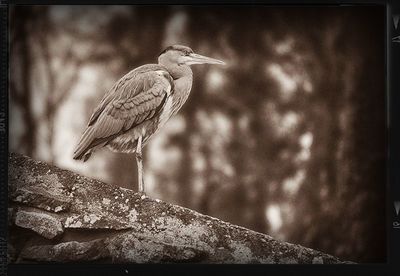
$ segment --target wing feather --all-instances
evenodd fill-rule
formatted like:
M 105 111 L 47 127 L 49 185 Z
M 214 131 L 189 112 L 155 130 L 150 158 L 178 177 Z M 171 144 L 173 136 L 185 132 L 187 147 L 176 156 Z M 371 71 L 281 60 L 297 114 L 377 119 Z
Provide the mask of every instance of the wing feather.
M 173 87 L 173 80 L 164 69 L 160 75 L 160 70 L 139 71 L 140 67 L 130 72 L 119 80 L 104 97 L 89 120 L 88 126 L 82 136 L 74 153 L 74 159 L 82 159 L 90 149 L 101 144 L 105 144 L 113 139 L 117 136 L 142 123 L 146 120 L 150 120 L 156 116 L 160 111 L 165 103 L 167 97 L 172 93 Z

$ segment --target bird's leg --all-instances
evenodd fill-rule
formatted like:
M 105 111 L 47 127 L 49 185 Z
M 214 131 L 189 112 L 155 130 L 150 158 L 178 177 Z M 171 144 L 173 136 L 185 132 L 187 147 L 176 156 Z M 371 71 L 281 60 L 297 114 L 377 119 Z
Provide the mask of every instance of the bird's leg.
M 138 189 L 139 193 L 143 193 L 144 195 L 144 186 L 143 175 L 142 150 L 142 137 L 141 135 L 137 141 L 136 154 L 136 158 L 138 170 Z

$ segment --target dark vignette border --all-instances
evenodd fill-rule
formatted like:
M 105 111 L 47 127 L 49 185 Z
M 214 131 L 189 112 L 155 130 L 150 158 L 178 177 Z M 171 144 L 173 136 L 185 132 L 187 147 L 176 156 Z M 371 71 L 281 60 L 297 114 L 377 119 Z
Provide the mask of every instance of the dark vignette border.
M 0 275 L 6 275 L 7 251 L 7 184 L 8 168 L 7 164 L 8 154 L 8 126 L 7 122 L 8 116 L 8 7 L 7 3 L 0 1 L 0 50 L 1 48 L 0 57 L 0 110 L 0 205 L 0 263 Z
M 400 3 L 395 0 L 375 0 L 353 1 L 345 0 L 341 1 L 305 0 L 254 0 L 250 1 L 238 0 L 234 1 L 220 0 L 209 1 L 191 0 L 187 1 L 177 0 L 148 0 L 119 0 L 115 1 L 105 0 L 9 0 L 0 0 L 0 41 L 1 45 L 0 60 L 0 164 L 0 252 L 1 265 L 0 270 L 0 275 L 6 275 L 6 268 L 9 275 L 140 275 L 167 275 L 180 273 L 189 274 L 203 274 L 212 272 L 236 274 L 240 275 L 245 274 L 264 273 L 296 275 L 300 274 L 315 275 L 332 275 L 356 273 L 356 275 L 400 275 L 400 229 L 393 228 L 395 221 L 400 222 L 400 216 L 396 214 L 393 206 L 395 201 L 400 201 L 400 175 L 396 174 L 400 169 L 400 84 L 399 74 L 400 70 L 400 43 L 392 43 L 392 37 L 399 35 L 400 25 L 395 31 L 392 16 L 394 14 L 400 15 Z M 12 264 L 7 267 L 7 249 L 6 245 L 7 233 L 7 189 L 8 131 L 6 120 L 8 116 L 8 3 L 13 4 L 105 4 L 232 4 L 305 5 L 382 5 L 386 5 L 386 20 L 385 25 L 387 29 L 385 40 L 386 51 L 387 103 L 387 133 L 389 148 L 389 155 L 387 161 L 387 222 L 387 244 L 388 260 L 386 264 L 325 265 L 206 265 L 184 264 L 153 265 L 125 264 L 120 265 L 86 264 L 62 264 L 18 265 Z
M 390 24 L 387 29 L 388 32 L 387 63 L 388 72 L 387 77 L 387 97 L 388 101 L 387 105 L 388 119 L 388 135 L 389 143 L 388 154 L 389 152 L 387 169 L 388 175 L 388 201 L 388 219 L 390 220 L 388 230 L 388 259 L 389 263 L 396 271 L 398 275 L 400 271 L 400 213 L 396 214 L 395 207 L 395 202 L 399 203 L 400 201 L 400 116 L 400 80 L 399 76 L 400 70 L 400 42 L 395 42 L 391 39 L 400 35 L 400 25 L 397 25 L 397 28 L 394 27 L 394 16 L 400 16 L 400 3 L 394 1 L 389 5 L 390 11 L 388 14 L 388 24 Z

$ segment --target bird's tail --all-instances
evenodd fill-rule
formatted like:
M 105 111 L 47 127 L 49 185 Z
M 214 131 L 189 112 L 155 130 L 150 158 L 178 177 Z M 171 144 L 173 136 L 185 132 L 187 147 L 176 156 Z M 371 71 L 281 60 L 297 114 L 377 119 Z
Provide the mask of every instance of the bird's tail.
M 83 160 L 84 162 L 88 160 L 92 153 L 92 149 L 91 145 L 93 140 L 93 133 L 94 129 L 92 127 L 88 127 L 84 132 L 82 135 L 80 140 L 74 151 L 73 159 L 78 160 Z

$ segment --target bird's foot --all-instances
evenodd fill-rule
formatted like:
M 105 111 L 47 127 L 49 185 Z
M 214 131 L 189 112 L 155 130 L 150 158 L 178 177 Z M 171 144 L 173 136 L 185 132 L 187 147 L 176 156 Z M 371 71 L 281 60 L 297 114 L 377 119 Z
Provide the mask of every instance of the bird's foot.
M 147 197 L 148 197 L 144 191 L 139 191 L 135 194 L 139 195 L 140 198 L 143 199 Z

